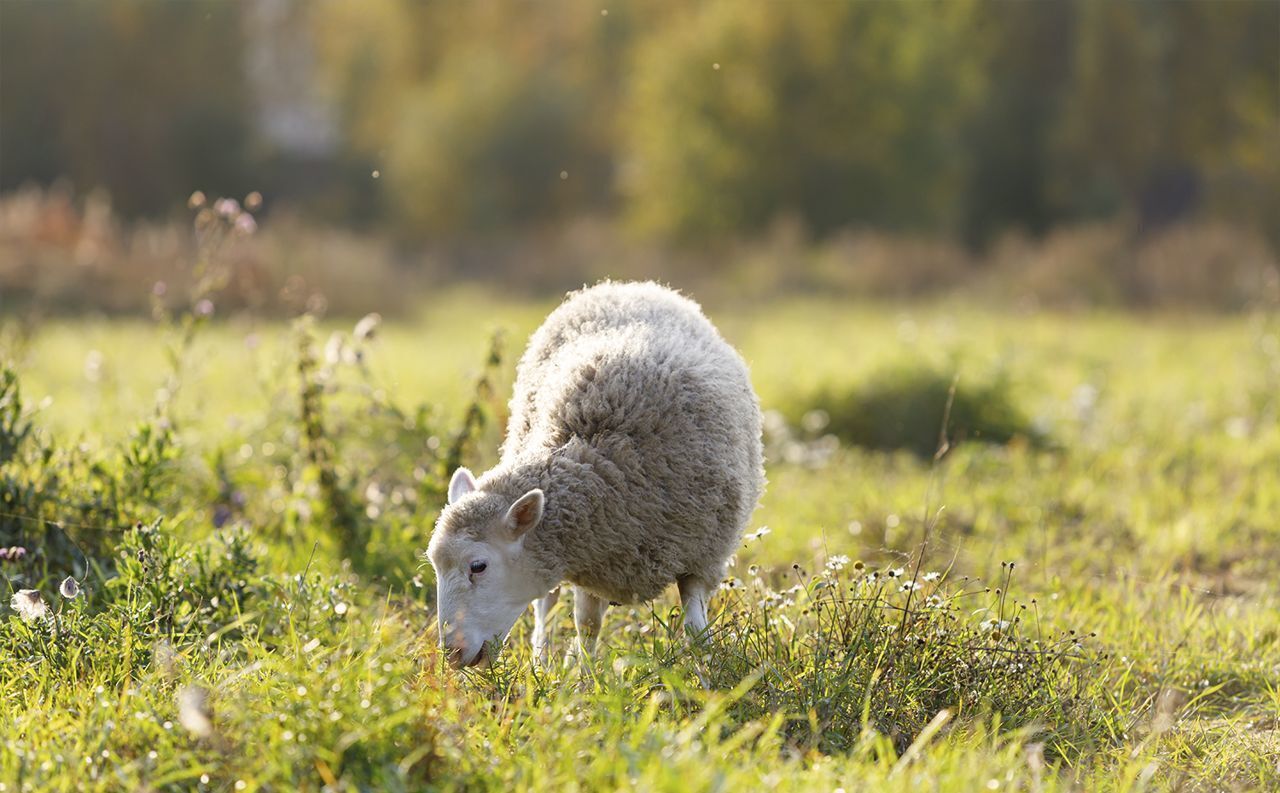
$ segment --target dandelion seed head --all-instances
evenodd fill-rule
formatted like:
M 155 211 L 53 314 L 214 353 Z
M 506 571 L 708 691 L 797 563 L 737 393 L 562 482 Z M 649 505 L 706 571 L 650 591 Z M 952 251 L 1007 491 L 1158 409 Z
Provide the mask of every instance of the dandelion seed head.
M 23 589 L 18 591 L 11 597 L 10 606 L 19 616 L 24 621 L 30 622 L 47 616 L 49 612 L 48 607 L 38 590 Z

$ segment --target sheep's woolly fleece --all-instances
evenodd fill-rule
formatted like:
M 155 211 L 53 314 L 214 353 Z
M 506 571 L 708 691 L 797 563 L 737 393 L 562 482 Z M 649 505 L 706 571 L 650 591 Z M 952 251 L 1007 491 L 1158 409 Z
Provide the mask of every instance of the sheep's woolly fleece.
M 760 409 L 744 362 L 692 301 L 656 283 L 604 283 L 571 294 L 534 334 L 518 366 L 508 428 L 499 463 L 478 480 L 478 490 L 491 498 L 470 499 L 459 507 L 496 513 L 533 488 L 541 488 L 546 496 L 543 519 L 524 541 L 525 554 L 546 580 L 567 581 L 611 602 L 627 603 L 653 599 L 670 583 L 685 579 L 712 587 L 718 584 L 764 489 Z M 475 514 L 457 525 L 481 526 L 489 522 Z

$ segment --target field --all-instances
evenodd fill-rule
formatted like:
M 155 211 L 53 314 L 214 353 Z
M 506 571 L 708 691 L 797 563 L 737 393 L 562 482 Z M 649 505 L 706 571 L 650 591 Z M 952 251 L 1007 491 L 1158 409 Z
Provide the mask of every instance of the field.
M 680 631 L 675 599 L 610 611 L 596 656 L 575 666 L 532 667 L 525 617 L 490 670 L 451 672 L 436 652 L 431 569 L 421 559 L 451 465 L 492 463 L 516 355 L 552 302 L 525 302 L 454 290 L 361 338 L 345 320 L 290 324 L 229 319 L 7 321 L 0 342 L 12 379 L 0 379 L 0 544 L 28 551 L 0 562 L 10 589 L 39 589 L 47 615 L 0 614 L 0 790 L 991 790 L 1276 789 L 1280 771 L 1280 323 L 1274 316 L 1020 312 L 963 302 L 864 304 L 797 298 L 707 306 L 726 336 L 743 351 L 769 417 L 769 491 L 714 606 L 714 636 L 692 652 Z M 573 632 L 563 604 L 557 613 L 561 648 Z M 70 599 L 58 592 L 67 575 L 83 590 Z M 934 454 L 943 424 L 951 447 Z

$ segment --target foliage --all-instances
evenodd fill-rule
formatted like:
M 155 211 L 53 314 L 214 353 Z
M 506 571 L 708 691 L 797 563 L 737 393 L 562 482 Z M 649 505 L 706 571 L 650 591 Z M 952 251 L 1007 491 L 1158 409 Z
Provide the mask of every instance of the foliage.
M 957 172 L 952 136 L 981 84 L 966 31 L 972 14 L 970 4 L 761 4 L 747 11 L 731 1 L 705 5 L 689 20 L 681 19 L 657 30 L 639 46 L 625 135 L 632 214 L 640 225 L 667 235 L 709 237 L 760 228 L 780 213 L 794 213 L 819 235 L 855 224 L 949 230 Z
M 814 430 L 830 432 L 843 441 L 872 449 L 906 449 L 926 459 L 956 443 L 968 441 L 1002 444 L 1018 438 L 1036 443 L 1045 440 L 1014 401 L 1007 377 L 1000 375 L 977 381 L 925 367 L 899 366 L 871 374 L 860 386 L 839 390 L 829 385 L 811 395 L 793 398 L 795 420 L 804 423 L 806 415 Z
M 6 163 L 0 190 L 67 177 L 78 194 L 103 186 L 126 216 L 163 214 L 196 184 L 239 195 L 256 188 L 279 202 L 303 206 L 320 222 L 384 223 L 408 239 L 473 239 L 587 215 L 623 216 L 665 239 L 712 241 L 757 234 L 777 217 L 793 218 L 817 235 L 870 226 L 989 243 L 1010 229 L 1040 234 L 1061 222 L 1134 217 L 1144 231 L 1208 213 L 1272 233 L 1280 166 L 1275 147 L 1279 7 L 1268 0 L 1115 3 L 1098 0 L 1015 5 L 989 0 L 937 3 L 702 3 L 693 7 L 668 0 L 624 0 L 604 8 L 560 0 L 517 14 L 501 3 L 427 4 L 406 0 L 372 0 L 364 3 L 225 5 L 210 13 L 184 4 L 78 3 L 5 5 L 0 47 L 9 111 L 0 121 Z M 308 142 L 281 142 L 281 129 Z
M 925 361 L 963 340 L 978 371 L 1008 370 L 1020 407 L 1061 446 L 959 444 L 937 461 L 840 444 L 804 458 L 770 457 L 768 496 L 713 605 L 709 644 L 690 648 L 671 598 L 610 612 L 596 657 L 576 667 L 533 668 L 523 619 L 491 669 L 461 673 L 444 668 L 435 645 L 430 570 L 416 561 L 437 506 L 451 448 L 481 469 L 492 458 L 511 361 L 486 362 L 487 318 L 502 316 L 521 339 L 548 307 L 450 293 L 409 324 L 314 325 L 309 375 L 336 482 L 363 507 L 355 517 L 369 542 L 361 563 L 337 537 L 306 453 L 297 332 L 282 324 L 201 324 L 168 411 L 175 443 L 162 473 L 150 478 L 153 517 L 134 529 L 104 521 L 111 542 L 88 550 L 89 565 L 60 567 L 45 553 L 56 538 L 24 537 L 31 554 L 0 566 L 11 587 L 38 589 L 51 614 L 31 621 L 0 611 L 0 782 L 14 790 L 215 789 L 589 789 L 972 789 L 976 784 L 1006 790 L 1263 789 L 1276 784 L 1273 747 L 1280 627 L 1272 581 L 1276 499 L 1275 318 L 1020 314 L 953 305 L 883 307 L 810 300 L 759 304 L 751 314 L 710 310 L 747 358 L 766 407 L 894 372 L 889 362 Z M 43 410 L 0 411 L 0 426 L 27 427 L 21 465 L 3 474 L 39 483 L 24 455 L 37 448 L 98 463 L 111 477 L 131 444 L 128 418 L 153 411 L 152 388 L 172 373 L 152 329 L 84 321 L 39 324 L 17 360 L 21 393 L 55 396 Z M 88 380 L 80 365 L 90 343 L 107 350 L 99 374 L 127 363 L 128 381 Z M 85 464 L 59 473 L 73 494 L 94 480 Z M 551 615 L 561 648 L 573 624 L 564 604 Z M 57 582 L 73 572 L 82 588 L 73 600 L 58 594 Z M 426 394 L 440 403 L 401 408 L 403 398 Z M 79 542 L 96 517 L 64 527 Z

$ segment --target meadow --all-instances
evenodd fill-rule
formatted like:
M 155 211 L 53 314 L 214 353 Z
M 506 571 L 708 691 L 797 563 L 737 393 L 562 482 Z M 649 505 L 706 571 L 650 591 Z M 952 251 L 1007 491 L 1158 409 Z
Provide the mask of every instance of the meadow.
M 429 298 L 410 314 L 389 321 L 208 319 L 200 310 L 148 320 L 86 317 L 3 323 L 0 353 L 0 545 L 24 550 L 0 560 L 9 590 L 38 589 L 46 614 L 0 613 L 0 791 L 51 790 L 1168 790 L 1273 789 L 1280 784 L 1280 523 L 1280 319 L 1269 313 L 1028 312 L 952 299 L 897 304 L 800 297 L 709 303 L 706 310 L 748 361 L 768 417 L 768 492 L 713 608 L 713 636 L 693 652 L 679 629 L 676 599 L 610 610 L 596 655 L 578 665 L 533 667 L 523 618 L 493 668 L 458 673 L 445 667 L 437 650 L 431 570 L 421 559 L 451 466 L 493 462 L 516 356 L 553 301 L 453 289 Z M 563 598 L 556 614 L 561 649 L 573 632 Z M 71 599 L 58 589 L 68 575 L 79 585 Z

